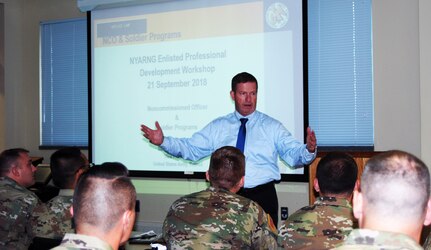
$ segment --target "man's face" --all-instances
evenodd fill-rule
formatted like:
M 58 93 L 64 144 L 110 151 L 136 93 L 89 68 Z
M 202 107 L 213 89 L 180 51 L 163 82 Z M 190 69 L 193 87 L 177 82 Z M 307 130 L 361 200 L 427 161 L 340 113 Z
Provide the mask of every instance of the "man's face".
M 19 174 L 16 181 L 21 185 L 25 187 L 29 187 L 35 183 L 34 174 L 37 168 L 33 166 L 32 161 L 28 154 L 26 153 L 20 153 L 20 157 L 18 159 L 15 167 Z
M 232 100 L 234 100 L 235 104 L 235 108 L 241 115 L 245 116 L 249 115 L 255 111 L 256 110 L 257 98 L 257 87 L 255 82 L 247 82 L 243 83 L 240 83 L 236 85 L 236 91 L 232 91 L 230 92 Z

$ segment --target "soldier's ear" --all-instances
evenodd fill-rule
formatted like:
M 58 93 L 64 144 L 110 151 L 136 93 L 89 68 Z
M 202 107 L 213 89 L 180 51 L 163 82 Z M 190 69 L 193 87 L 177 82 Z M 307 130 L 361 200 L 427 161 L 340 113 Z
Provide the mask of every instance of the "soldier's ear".
M 72 218 L 74 214 L 73 207 L 72 205 L 70 208 L 70 213 L 72 216 Z
M 210 181 L 209 174 L 209 173 L 207 170 L 205 176 L 206 176 L 206 180 L 209 181 Z
M 431 223 L 431 199 L 429 199 L 427 203 L 425 218 L 424 223 L 422 223 L 426 226 L 430 225 Z
M 313 186 L 317 193 L 318 192 L 319 194 L 320 190 L 319 183 L 318 184 L 318 180 L 316 177 L 313 182 Z
M 244 185 L 245 180 L 245 176 L 242 176 L 239 183 L 239 188 L 242 188 Z
M 360 180 L 358 180 L 360 179 L 356 180 L 354 188 L 354 191 L 360 191 Z
M 123 245 L 129 238 L 131 232 L 133 228 L 135 217 L 135 211 L 133 210 L 126 210 L 123 214 L 121 221 L 121 232 L 119 232 L 120 234 L 120 245 Z
M 354 217 L 358 219 L 359 223 L 359 226 L 361 226 L 361 222 L 363 218 L 363 213 L 364 209 L 363 206 L 364 204 L 363 197 L 362 193 L 357 190 L 355 190 L 353 194 L 353 209 Z

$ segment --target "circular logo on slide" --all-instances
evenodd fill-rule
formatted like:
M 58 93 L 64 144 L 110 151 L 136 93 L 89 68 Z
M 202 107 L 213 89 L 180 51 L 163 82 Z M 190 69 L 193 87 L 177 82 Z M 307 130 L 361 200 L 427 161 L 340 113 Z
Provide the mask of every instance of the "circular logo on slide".
M 269 26 L 274 29 L 278 29 L 282 28 L 287 24 L 289 17 L 289 11 L 286 5 L 277 1 L 269 6 L 266 12 L 266 21 Z

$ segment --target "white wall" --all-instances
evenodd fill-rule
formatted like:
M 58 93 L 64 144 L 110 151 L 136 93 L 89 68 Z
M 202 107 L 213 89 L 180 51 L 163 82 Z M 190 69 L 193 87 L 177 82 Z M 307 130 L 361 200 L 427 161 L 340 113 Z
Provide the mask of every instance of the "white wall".
M 42 0 L 38 1 L 30 0 L 0 0 L 4 4 L 5 16 L 5 116 L 1 118 L 5 121 L 5 148 L 16 147 L 22 147 L 30 150 L 31 154 L 35 156 L 42 156 L 48 160 L 52 150 L 39 150 L 39 34 L 39 24 L 41 21 L 81 17 L 85 17 L 86 13 L 81 13 L 77 8 L 75 0 Z
M 421 156 L 430 168 L 431 166 L 431 68 L 431 26 L 430 28 L 431 21 L 431 17 L 430 13 L 431 9 L 431 1 L 427 0 L 419 0 L 419 24 L 420 66 L 420 89 L 421 111 Z
M 423 158 L 427 164 L 431 167 L 431 146 L 429 142 L 431 133 L 431 110 L 430 71 L 431 57 L 430 18 L 431 5 L 429 0 L 373 0 L 373 40 L 375 93 L 374 92 L 375 112 L 375 149 L 380 151 L 394 148 L 406 150 Z M 0 0 L 4 4 L 5 22 L 5 80 L 4 93 L 0 92 L 0 111 L 4 108 L 4 114 L 0 113 L 0 123 L 5 123 L 5 130 L 0 132 L 5 134 L 4 148 L 21 147 L 29 149 L 32 155 L 44 157 L 46 163 L 53 150 L 39 150 L 39 21 L 82 17 L 86 15 L 78 11 L 75 0 Z M 160 223 L 165 215 L 169 204 L 182 194 L 196 191 L 204 185 L 203 181 L 179 180 L 180 181 L 139 179 L 135 180 L 141 201 L 141 211 L 138 221 Z M 289 206 L 289 213 L 308 203 L 308 187 L 306 183 L 281 183 L 277 187 L 281 206 Z M 164 187 L 171 194 L 161 194 L 153 191 Z M 182 187 L 181 192 L 176 192 L 178 187 Z

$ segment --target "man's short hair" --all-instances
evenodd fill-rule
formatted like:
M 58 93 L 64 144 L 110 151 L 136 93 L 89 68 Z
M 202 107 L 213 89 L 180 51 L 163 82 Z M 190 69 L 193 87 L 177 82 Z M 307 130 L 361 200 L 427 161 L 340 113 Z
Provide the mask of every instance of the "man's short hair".
M 130 210 L 134 211 L 136 200 L 136 191 L 131 181 L 124 173 L 127 173 L 127 168 L 120 163 L 111 163 L 107 165 L 97 165 L 91 168 L 80 177 L 73 196 L 73 203 L 74 219 L 77 230 L 79 230 L 80 226 L 86 224 L 90 225 L 99 229 L 106 233 L 110 231 L 116 224 L 120 220 L 123 213 Z M 119 171 L 122 167 L 124 169 Z
M 122 176 L 127 176 L 129 175 L 129 171 L 128 170 L 122 163 L 116 162 L 106 162 L 100 165 L 103 167 L 108 167 L 110 172 L 109 174 L 111 175 Z
M 229 190 L 235 186 L 241 179 L 245 174 L 245 158 L 243 153 L 237 148 L 230 146 L 226 146 L 216 150 L 211 156 L 209 168 L 208 172 L 211 185 L 215 187 L 222 188 Z
M 21 148 L 11 148 L 13 149 L 8 149 L 3 151 L 0 155 L 0 177 L 6 176 L 9 172 L 11 168 L 17 161 L 20 157 L 22 153 L 24 153 L 28 154 L 29 152 L 28 150 Z
M 407 219 L 411 218 L 418 219 L 422 218 L 425 213 L 430 194 L 430 177 L 428 168 L 419 158 L 407 152 L 396 150 L 385 152 L 371 158 L 366 164 L 361 180 L 361 191 L 367 203 L 368 210 L 377 216 L 389 216 L 395 220 L 398 218 Z
M 239 73 L 232 78 L 231 89 L 234 93 L 236 90 L 237 84 L 242 83 L 251 82 L 255 82 L 256 84 L 256 91 L 258 88 L 258 82 L 256 78 L 252 75 L 251 74 L 246 72 L 241 72 L 243 73 Z
M 348 195 L 352 193 L 357 179 L 358 169 L 357 165 L 353 158 L 346 153 L 338 152 L 330 152 L 319 161 L 316 172 L 316 177 L 318 181 L 319 185 L 320 191 L 323 195 L 338 194 L 344 194 Z
M 50 160 L 50 166 L 52 175 L 53 183 L 58 187 L 63 189 L 72 187 L 75 180 L 75 176 L 79 169 L 87 167 L 86 162 L 82 155 L 82 153 L 79 148 L 75 147 L 67 147 L 58 150 L 51 155 Z

